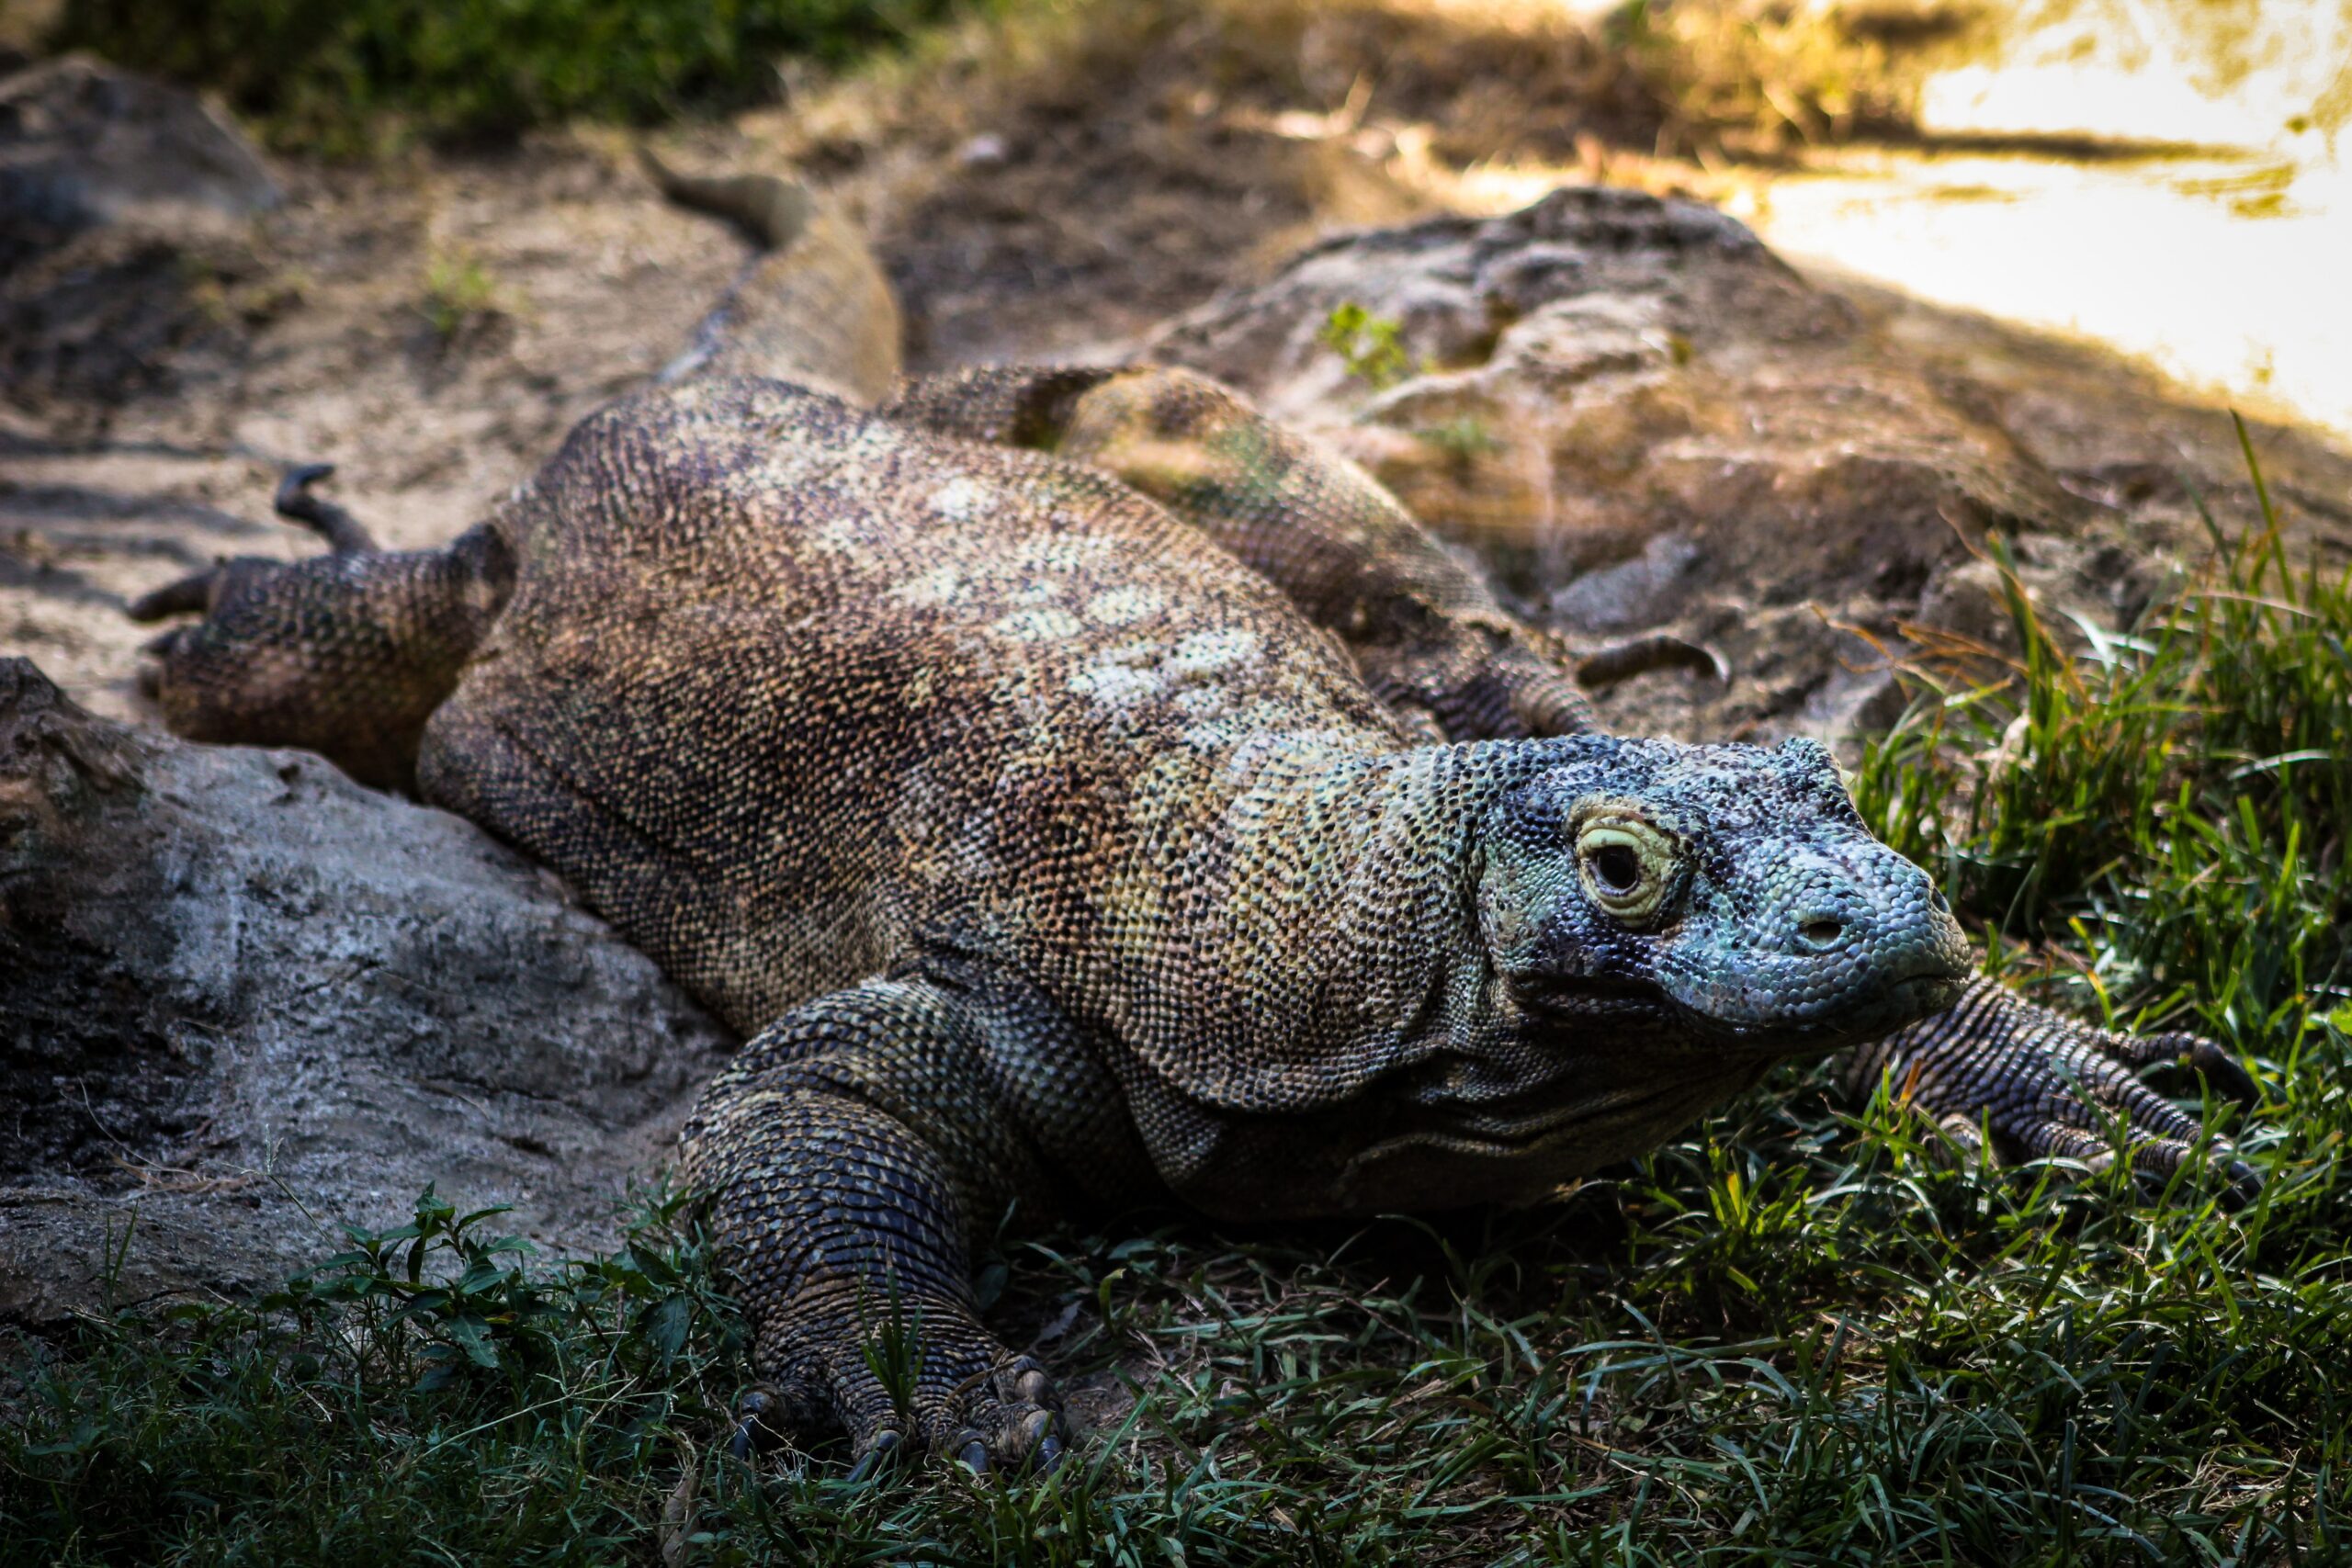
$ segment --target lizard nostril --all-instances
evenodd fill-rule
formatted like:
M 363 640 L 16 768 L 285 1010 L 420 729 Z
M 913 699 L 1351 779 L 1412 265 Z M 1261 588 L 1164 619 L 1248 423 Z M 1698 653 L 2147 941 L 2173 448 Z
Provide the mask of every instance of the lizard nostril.
M 1829 917 L 1817 917 L 1804 923 L 1800 928 L 1800 935 L 1808 945 L 1818 950 L 1825 950 L 1836 944 L 1844 934 L 1846 928 L 1842 920 Z

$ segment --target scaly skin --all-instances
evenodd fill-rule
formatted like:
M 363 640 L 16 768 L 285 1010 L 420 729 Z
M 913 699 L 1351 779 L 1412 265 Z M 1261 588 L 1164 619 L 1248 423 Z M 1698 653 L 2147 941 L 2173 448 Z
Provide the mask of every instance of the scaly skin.
M 1148 367 L 1119 370 L 983 369 L 915 380 L 902 387 L 881 412 L 895 421 L 970 439 L 1040 449 L 1112 474 L 1190 523 L 1287 592 L 1306 615 L 1346 639 L 1368 684 L 1391 710 L 1430 738 L 1514 738 L 1588 732 L 1597 728 L 1591 705 L 1560 672 L 1561 649 L 1504 611 L 1485 582 L 1444 552 L 1393 497 L 1354 464 L 1265 419 L 1235 391 L 1186 370 Z
M 2091 1035 L 1982 986 L 1957 1010 L 1970 954 L 1926 876 L 1868 836 L 1818 747 L 1691 747 L 1580 733 L 1586 714 L 1521 628 L 1364 475 L 1266 423 L 1231 392 L 1175 372 L 1018 373 L 914 385 L 876 412 L 816 389 L 871 384 L 871 340 L 839 324 L 789 344 L 791 381 L 693 373 L 591 416 L 531 482 L 447 553 L 346 555 L 161 598 L 212 614 L 158 644 L 157 695 L 175 725 L 312 744 L 379 773 L 390 743 L 351 716 L 431 705 L 413 762 L 417 788 L 547 863 L 750 1040 L 685 1129 L 683 1157 L 755 1329 L 764 1427 L 846 1428 L 862 1457 L 918 1445 L 986 1465 L 1052 1461 L 1063 1441 L 1050 1383 L 979 1324 L 967 1279 L 970 1246 L 999 1224 L 1170 1193 L 1221 1217 L 1275 1218 L 1522 1199 L 1657 1142 L 1783 1058 L 1876 1040 L 1863 1072 L 1893 1071 L 1929 1111 L 2071 1152 L 2095 1101 L 2130 1115 L 2154 1165 L 2179 1158 L 2183 1121 L 2132 1080 L 2079 1066 L 2173 1048 Z M 815 272 L 864 285 L 818 241 Z M 917 1349 L 894 1383 L 878 1346 Z

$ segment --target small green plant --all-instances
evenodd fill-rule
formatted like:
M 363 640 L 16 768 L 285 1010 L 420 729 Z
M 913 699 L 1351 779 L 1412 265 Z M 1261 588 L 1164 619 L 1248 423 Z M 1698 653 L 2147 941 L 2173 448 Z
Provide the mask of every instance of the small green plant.
M 919 1305 L 910 1308 L 892 1277 L 879 1324 L 862 1349 L 866 1367 L 889 1396 L 902 1432 L 911 1430 L 915 1398 L 923 1371 L 922 1339 L 923 1314 Z
M 1465 466 L 1482 457 L 1497 454 L 1506 449 L 1507 444 L 1496 434 L 1491 426 L 1476 413 L 1465 412 L 1414 432 L 1419 440 L 1454 459 L 1457 464 Z
M 503 309 L 503 291 L 488 267 L 475 253 L 462 247 L 435 248 L 428 258 L 417 310 L 443 344 L 451 344 L 472 324 L 484 321 Z
M 528 1244 L 492 1227 L 503 1208 L 461 1212 L 428 1187 L 407 1223 L 384 1232 L 347 1226 L 345 1248 L 249 1305 L 186 1302 L 164 1312 L 94 1320 L 67 1356 L 39 1356 L 0 1377 L 10 1416 L 0 1432 L 0 1561 L 167 1561 L 195 1540 L 269 1561 L 375 1561 L 397 1496 L 443 1518 L 427 1526 L 464 1559 L 485 1562 L 561 1542 L 592 1558 L 639 1534 L 661 1496 L 622 1478 L 674 1465 L 673 1423 L 716 1418 L 735 1388 L 741 1322 L 712 1285 L 682 1199 L 662 1191 L 644 1197 L 620 1252 L 534 1271 Z M 551 1490 L 540 1483 L 556 1469 L 568 1477 Z
M 382 1233 L 346 1226 L 349 1247 L 260 1303 L 264 1311 L 282 1310 L 305 1322 L 327 1303 L 356 1304 L 382 1350 L 374 1370 L 428 1392 L 454 1383 L 470 1367 L 521 1374 L 543 1361 L 548 1340 L 546 1320 L 560 1312 L 549 1290 L 527 1278 L 519 1264 L 533 1248 L 517 1236 L 482 1234 L 482 1224 L 507 1211 L 499 1206 L 461 1214 L 429 1186 L 418 1199 L 411 1223 Z
M 1317 334 L 1317 342 L 1339 355 L 1350 375 L 1375 391 L 1384 390 L 1421 371 L 1424 367 L 1401 343 L 1402 323 L 1394 319 L 1374 315 L 1359 304 L 1349 300 L 1332 308 Z

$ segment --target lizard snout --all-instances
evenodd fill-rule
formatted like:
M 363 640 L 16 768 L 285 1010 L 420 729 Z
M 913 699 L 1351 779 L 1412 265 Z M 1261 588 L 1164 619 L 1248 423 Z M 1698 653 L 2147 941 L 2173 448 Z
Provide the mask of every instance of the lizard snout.
M 1840 841 L 1781 847 L 1751 880 L 1760 894 L 1744 918 L 1748 964 L 1731 963 L 1734 983 L 1699 986 L 1692 998 L 1724 1023 L 1770 1031 L 1777 1026 L 1848 1037 L 1895 1028 L 1951 1001 L 1972 967 L 1972 953 L 1948 904 L 1923 872 L 1886 846 L 1858 833 Z

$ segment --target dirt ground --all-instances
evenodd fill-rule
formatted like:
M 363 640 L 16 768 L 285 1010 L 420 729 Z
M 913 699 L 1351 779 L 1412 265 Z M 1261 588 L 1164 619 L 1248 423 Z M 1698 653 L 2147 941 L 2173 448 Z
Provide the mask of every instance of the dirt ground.
M 313 542 L 268 517 L 267 495 L 286 462 L 334 462 L 336 495 L 394 547 L 429 546 L 457 534 L 547 455 L 579 417 L 658 368 L 682 344 L 748 254 L 737 235 L 665 207 L 634 166 L 623 133 L 583 129 L 537 136 L 505 152 L 415 152 L 383 167 L 271 164 L 285 201 L 250 224 L 188 234 L 115 225 L 11 261 L 0 291 L 0 649 L 30 656 L 78 701 L 103 715 L 141 716 L 129 599 L 224 554 L 303 555 Z M 781 107 L 665 137 L 679 158 L 711 164 L 796 164 L 846 195 L 867 217 L 908 310 L 912 366 L 1102 355 L 1222 288 L 1261 280 L 1301 243 L 1336 229 L 1490 206 L 1476 175 L 1493 165 L 1704 194 L 1707 170 L 1655 157 L 1657 122 L 1590 37 L 1559 16 L 1425 1 L 1241 13 L 1219 6 L 1101 7 L 958 33 L 846 82 L 796 81 Z M 2031 456 L 2114 505 L 2165 489 L 2179 470 L 2240 522 L 2252 502 L 2226 418 L 2125 364 L 1831 276 L 1884 341 L 1924 362 L 1951 400 L 2001 426 Z M 2295 526 L 2340 550 L 2352 542 L 2352 458 L 2312 434 L 2267 427 L 2256 435 Z M 1637 682 L 1607 713 L 1629 728 L 1648 717 Z

